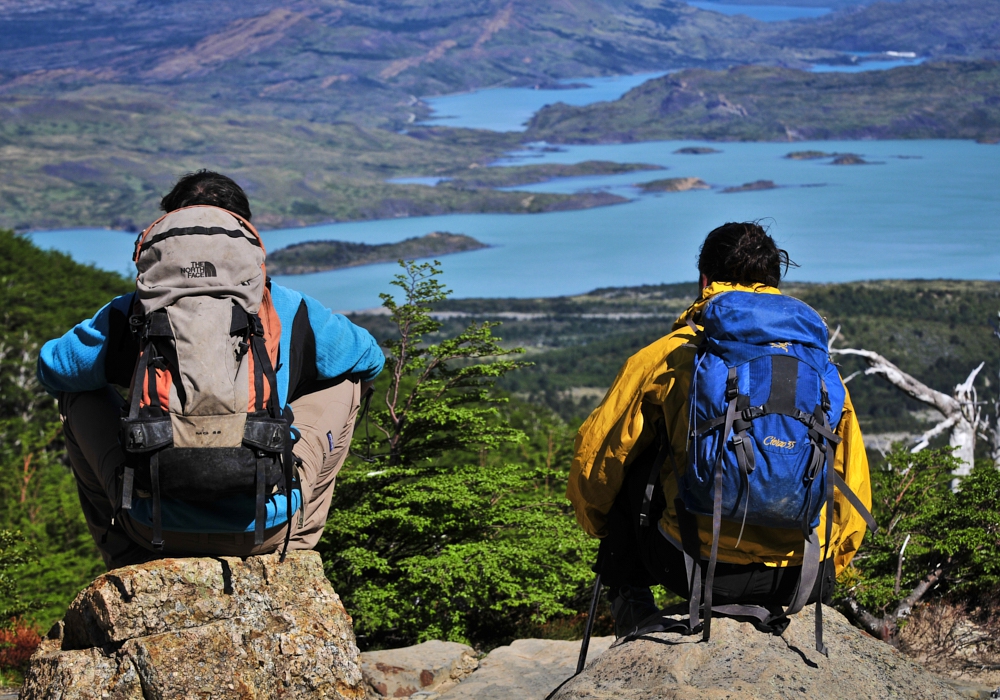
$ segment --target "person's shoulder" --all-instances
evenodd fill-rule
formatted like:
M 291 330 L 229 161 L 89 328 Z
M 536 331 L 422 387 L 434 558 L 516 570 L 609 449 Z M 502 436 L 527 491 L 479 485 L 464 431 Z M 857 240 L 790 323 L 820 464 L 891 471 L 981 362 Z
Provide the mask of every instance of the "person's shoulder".
M 284 286 L 269 281 L 268 288 L 272 297 L 275 301 L 279 300 L 284 301 L 293 301 L 297 302 L 301 301 L 304 297 L 302 293 Z
M 673 330 L 640 350 L 631 356 L 623 369 L 629 372 L 647 372 L 659 369 L 675 369 L 689 362 L 693 358 L 695 349 L 693 342 L 696 336 L 695 331 L 686 325 Z
M 306 305 L 306 296 L 296 290 L 273 283 L 268 284 L 272 303 L 278 315 L 284 322 L 289 321 L 297 315 L 302 307 Z
M 135 300 L 135 292 L 130 292 L 116 297 L 109 302 L 106 306 L 112 310 L 123 313 L 127 316 L 131 315 Z

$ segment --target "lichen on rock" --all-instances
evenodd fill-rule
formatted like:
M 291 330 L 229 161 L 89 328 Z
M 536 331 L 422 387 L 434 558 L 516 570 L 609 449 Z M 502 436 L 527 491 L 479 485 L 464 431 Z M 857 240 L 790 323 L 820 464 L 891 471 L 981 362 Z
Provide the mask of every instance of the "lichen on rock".
M 72 602 L 63 625 L 57 627 L 32 658 L 21 693 L 21 700 L 105 698 L 135 700 L 204 697 L 247 700 L 282 698 L 331 698 L 361 700 L 366 694 L 350 616 L 325 577 L 319 555 L 314 552 L 291 552 L 282 564 L 277 556 L 166 559 L 118 569 L 99 577 Z

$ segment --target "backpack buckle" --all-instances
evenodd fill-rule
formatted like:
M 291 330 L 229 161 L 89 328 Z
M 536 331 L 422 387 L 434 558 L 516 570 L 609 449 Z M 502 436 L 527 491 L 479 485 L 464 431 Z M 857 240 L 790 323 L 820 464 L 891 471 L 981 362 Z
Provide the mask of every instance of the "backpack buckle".
M 145 436 L 143 430 L 138 426 L 132 426 L 129 432 L 129 442 L 128 447 L 133 449 L 140 448 L 140 449 L 145 446 Z
M 252 315 L 250 319 L 249 331 L 248 335 L 262 337 L 264 336 L 265 332 L 262 322 L 258 315 Z
M 814 427 L 817 422 L 816 416 L 813 414 L 806 413 L 798 409 L 796 412 L 795 418 L 804 424 L 810 429 L 814 428 Z
M 140 315 L 131 315 L 128 320 L 131 332 L 133 336 L 142 340 L 146 340 L 148 338 L 149 320 L 146 316 Z

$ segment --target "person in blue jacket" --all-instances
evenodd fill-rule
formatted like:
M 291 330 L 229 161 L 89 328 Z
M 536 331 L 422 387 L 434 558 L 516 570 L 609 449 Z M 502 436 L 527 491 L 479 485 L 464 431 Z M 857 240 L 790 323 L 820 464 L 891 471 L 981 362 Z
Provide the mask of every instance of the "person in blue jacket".
M 39 352 L 38 378 L 47 391 L 58 398 L 67 448 L 87 525 L 109 569 L 164 556 L 207 555 L 244 556 L 275 551 L 284 543 L 287 518 L 284 494 L 269 496 L 264 545 L 254 546 L 255 499 L 253 495 L 232 497 L 206 505 L 164 498 L 161 511 L 166 549 L 153 553 L 149 499 L 137 498 L 130 512 L 120 509 L 120 476 L 125 459 L 118 437 L 123 398 L 112 386 L 129 387 L 137 361 L 138 345 L 128 326 L 135 293 L 119 296 L 59 338 L 48 341 Z M 292 492 L 294 512 L 289 549 L 311 549 L 319 542 L 330 507 L 336 476 L 347 456 L 361 397 L 383 368 L 385 358 L 375 339 L 366 331 L 308 296 L 268 281 L 273 303 L 282 325 L 277 380 L 280 405 L 291 404 L 300 438 L 293 449 L 301 464 L 299 471 L 300 489 Z M 208 170 L 185 175 L 160 202 L 165 213 L 197 204 L 219 207 L 251 220 L 249 201 L 240 186 L 229 178 Z

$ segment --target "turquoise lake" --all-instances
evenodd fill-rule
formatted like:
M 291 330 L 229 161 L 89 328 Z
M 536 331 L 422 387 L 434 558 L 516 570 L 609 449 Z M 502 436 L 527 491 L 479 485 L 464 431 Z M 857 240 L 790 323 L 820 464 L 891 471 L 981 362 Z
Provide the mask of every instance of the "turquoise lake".
M 745 15 L 757 20 L 767 22 L 773 22 L 807 18 L 815 18 L 832 12 L 830 8 L 766 5 L 741 5 L 704 1 L 689 0 L 687 4 L 697 8 L 729 15 Z
M 531 192 L 609 191 L 629 198 L 629 203 L 587 210 L 538 214 L 469 214 L 344 223 L 263 232 L 267 248 L 274 249 L 302 241 L 332 239 L 378 244 L 439 231 L 470 234 L 491 248 L 443 257 L 444 280 L 458 297 L 546 296 L 582 293 L 599 287 L 693 281 L 698 245 L 709 230 L 726 221 L 762 220 L 801 267 L 790 272 L 789 280 L 840 281 L 885 278 L 932 278 L 997 279 L 1000 275 L 1000 147 L 963 140 L 766 143 L 665 142 L 549 148 L 537 143 L 504 159 L 503 163 L 571 163 L 594 159 L 653 164 L 665 170 L 558 180 L 515 189 Z M 464 126 L 507 128 L 535 105 L 529 99 L 599 100 L 615 98 L 650 75 L 585 81 L 593 86 L 578 90 L 495 89 L 432 100 L 436 107 L 444 103 Z M 336 310 L 374 308 L 398 268 L 394 263 L 276 279 L 315 297 Z M 133 234 L 103 230 L 71 230 L 30 233 L 37 245 L 66 251 L 76 260 L 130 275 Z M 713 189 L 644 195 L 634 184 L 666 177 L 699 177 Z M 788 152 L 810 150 L 860 154 L 870 165 L 833 166 L 828 159 L 799 161 L 784 158 Z M 773 180 L 776 189 L 725 194 L 720 190 L 759 180 Z M 722 152 L 706 156 L 674 153 L 687 146 L 711 146 Z
M 308 240 L 334 239 L 372 243 L 391 242 L 437 230 L 466 233 L 494 247 L 443 257 L 445 280 L 458 296 L 544 296 L 579 293 L 599 287 L 693 280 L 698 245 L 710 229 L 726 221 L 762 219 L 800 267 L 790 272 L 790 280 L 837 281 L 883 278 L 936 278 L 997 279 L 1000 275 L 1000 202 L 996 184 L 1000 178 L 1000 148 L 971 142 L 943 141 L 900 141 L 710 144 L 723 152 L 710 155 L 681 155 L 672 152 L 695 142 L 663 142 L 599 146 L 574 146 L 557 153 L 529 152 L 523 162 L 571 162 L 600 159 L 660 164 L 669 170 L 612 176 L 565 179 L 519 189 L 558 192 L 602 188 L 634 198 L 626 204 L 587 210 L 530 215 L 469 214 L 348 223 L 263 232 L 270 249 Z M 277 279 L 280 283 L 302 290 L 338 310 L 374 308 L 397 266 L 386 264 Z M 110 231 L 81 230 L 31 234 L 37 244 L 66 251 L 78 260 L 133 275 L 129 262 L 134 235 Z M 662 177 L 698 176 L 716 188 L 711 190 L 641 195 L 631 184 Z M 811 149 L 858 153 L 878 165 L 834 166 L 825 161 L 794 161 L 783 158 L 788 151 Z M 762 179 L 772 180 L 781 187 L 772 190 L 723 194 L 718 189 Z

